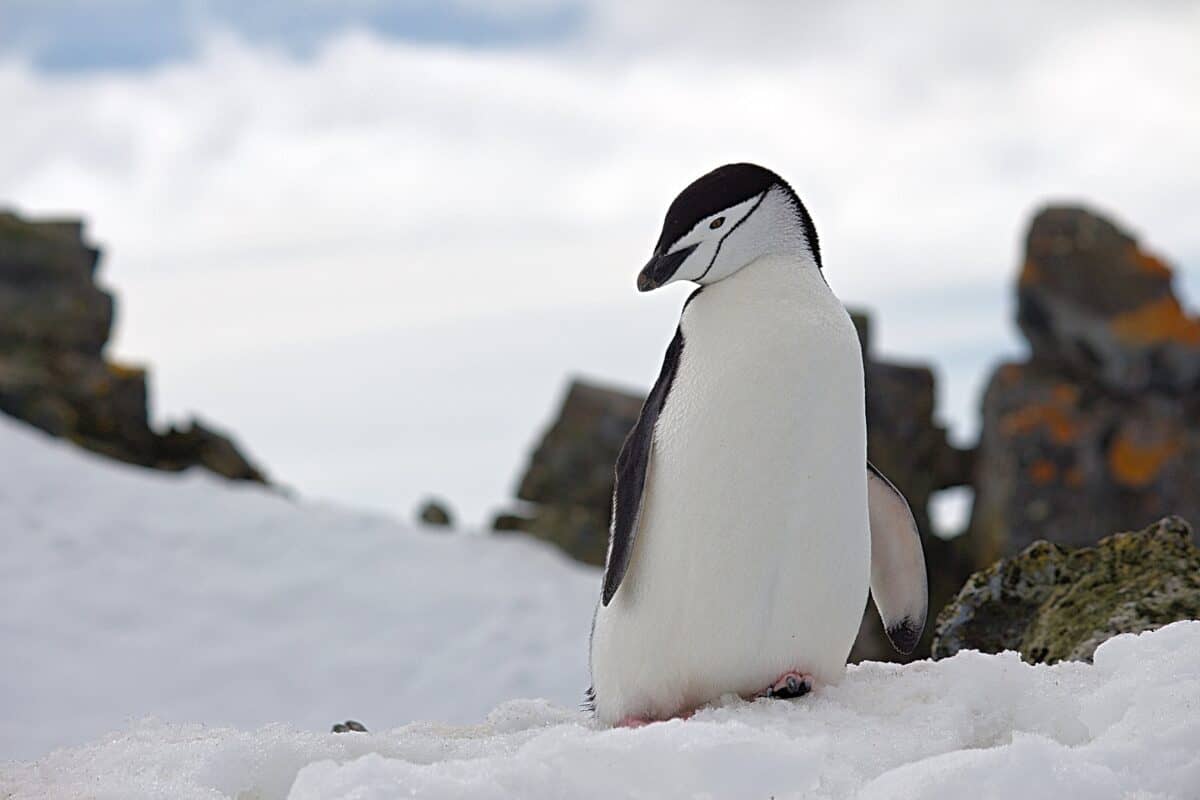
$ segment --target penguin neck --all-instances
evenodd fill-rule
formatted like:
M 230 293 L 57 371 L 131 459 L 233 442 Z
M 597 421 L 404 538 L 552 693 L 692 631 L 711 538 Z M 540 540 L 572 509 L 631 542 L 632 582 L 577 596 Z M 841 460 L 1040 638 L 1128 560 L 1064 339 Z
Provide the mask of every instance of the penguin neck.
M 828 298 L 836 299 L 815 262 L 805 249 L 793 252 L 771 253 L 758 258 L 727 278 L 704 288 L 704 295 L 712 294 L 714 300 L 727 298 L 732 301 L 770 302 L 776 300 L 787 303 L 819 301 Z
M 736 343 L 736 352 L 730 354 L 729 361 L 751 365 L 751 353 L 777 353 L 803 345 L 803 339 L 797 335 L 798 326 L 821 327 L 845 317 L 846 312 L 811 259 L 802 262 L 790 254 L 773 254 L 760 257 L 726 279 L 706 286 L 687 303 L 681 322 L 681 330 L 688 347 L 694 345 L 704 351 L 723 352 L 732 343 Z

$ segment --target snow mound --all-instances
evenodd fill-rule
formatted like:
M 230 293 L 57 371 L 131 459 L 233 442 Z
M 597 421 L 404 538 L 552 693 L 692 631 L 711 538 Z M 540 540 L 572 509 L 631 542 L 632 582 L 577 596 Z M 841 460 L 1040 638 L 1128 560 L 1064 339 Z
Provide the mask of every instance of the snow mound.
M 331 798 L 519 798 L 706 797 L 905 798 L 1138 799 L 1195 798 L 1200 787 L 1200 622 L 1179 622 L 1151 633 L 1120 636 L 1100 646 L 1093 664 L 1026 665 L 1014 653 L 992 656 L 967 651 L 945 661 L 895 665 L 869 663 L 850 668 L 843 681 L 795 701 L 726 701 L 691 718 L 629 730 L 601 730 L 579 713 L 536 700 L 504 703 L 482 725 L 459 727 L 422 723 L 373 734 L 315 734 L 272 725 L 254 732 L 146 722 L 87 747 L 56 752 L 36 762 L 0 769 L 0 795 L 15 800 L 38 797 L 327 799 Z
M 388 728 L 420 718 L 476 723 L 502 701 L 532 694 L 564 704 L 578 703 L 588 685 L 587 639 L 600 576 L 525 536 L 497 537 L 416 529 L 384 518 L 291 499 L 258 486 L 234 485 L 203 473 L 163 474 L 106 461 L 0 417 L 0 751 L 0 760 L 37 757 L 54 747 L 83 743 L 141 717 L 248 728 L 278 721 L 323 732 L 345 718 L 361 719 L 369 728 Z

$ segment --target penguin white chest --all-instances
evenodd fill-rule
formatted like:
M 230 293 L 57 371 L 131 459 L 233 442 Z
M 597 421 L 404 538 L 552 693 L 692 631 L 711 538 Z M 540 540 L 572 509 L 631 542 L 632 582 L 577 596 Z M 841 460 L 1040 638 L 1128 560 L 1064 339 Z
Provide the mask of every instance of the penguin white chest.
M 657 421 L 636 542 L 625 578 L 611 603 L 598 609 L 592 641 L 592 671 L 598 718 L 611 723 L 627 716 L 667 717 L 729 693 L 754 694 L 788 670 L 807 672 L 824 682 L 839 678 L 864 610 L 870 567 L 863 376 L 859 345 L 848 315 L 816 270 L 783 258 L 765 258 L 699 294 L 689 305 L 682 320 L 683 350 L 671 389 Z

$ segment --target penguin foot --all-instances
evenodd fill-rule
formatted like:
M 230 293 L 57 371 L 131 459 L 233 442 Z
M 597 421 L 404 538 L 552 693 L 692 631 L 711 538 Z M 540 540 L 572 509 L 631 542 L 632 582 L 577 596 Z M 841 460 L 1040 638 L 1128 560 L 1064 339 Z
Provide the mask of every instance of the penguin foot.
M 784 674 L 760 694 L 761 697 L 784 699 L 790 699 L 803 696 L 810 692 L 814 684 L 814 677 L 810 674 L 791 671 Z

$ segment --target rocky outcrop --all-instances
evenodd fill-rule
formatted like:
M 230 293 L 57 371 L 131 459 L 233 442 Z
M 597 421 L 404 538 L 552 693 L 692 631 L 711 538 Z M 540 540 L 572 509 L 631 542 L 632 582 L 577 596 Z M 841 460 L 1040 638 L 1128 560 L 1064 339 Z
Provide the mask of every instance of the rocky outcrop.
M 1071 549 L 1042 540 L 972 576 L 958 595 L 939 615 L 933 649 L 934 658 L 946 657 L 966 648 L 991 653 L 1014 649 L 1032 663 L 1052 663 L 1063 660 L 1089 660 L 1098 645 L 1113 635 L 1150 630 L 1178 620 L 1200 618 L 1200 550 L 1191 541 L 1191 528 L 1179 517 L 1168 517 L 1139 532 L 1111 535 L 1092 548 Z
M 1171 290 L 1172 275 L 1167 265 L 1106 219 L 1079 208 L 1050 208 L 1038 213 L 1031 226 L 1018 285 L 1018 322 L 1032 349 L 1029 361 L 1002 365 L 993 376 L 985 393 L 981 438 L 974 481 L 976 497 L 971 523 L 976 566 L 983 566 L 1041 539 L 1072 546 L 1094 543 L 1098 532 L 1136 528 L 1169 513 L 1200 519 L 1200 378 L 1200 320 L 1188 317 Z
M 516 494 L 529 505 L 523 514 L 504 513 L 493 524 L 497 531 L 521 530 L 551 542 L 582 562 L 603 566 L 606 554 L 613 485 L 613 466 L 626 436 L 635 423 L 644 398 L 637 394 L 574 380 L 566 394 L 558 415 L 535 449 Z M 944 429 L 933 421 L 935 390 L 933 373 L 928 367 L 881 362 L 870 356 L 869 318 L 859 313 L 852 314 L 865 352 L 869 456 L 907 496 L 925 538 L 931 583 L 931 608 L 938 608 L 955 593 L 970 572 L 970 560 L 960 543 L 944 541 L 930 535 L 928 500 L 934 491 L 968 482 L 972 455 L 948 444 Z M 854 658 L 888 659 L 896 657 L 872 609 L 865 619 Z M 927 654 L 928 635 L 913 657 Z
M 585 563 L 603 565 L 607 551 L 608 528 L 614 482 L 614 465 L 625 438 L 636 422 L 644 398 L 636 394 L 576 379 L 568 388 L 557 416 L 534 450 L 517 490 L 517 498 L 531 504 L 529 514 L 500 514 L 493 527 L 498 530 L 520 530 L 555 544 L 573 557 Z
M 126 462 L 168 470 L 180 470 L 199 465 L 228 478 L 265 482 L 262 472 L 247 460 L 226 436 L 195 420 L 161 434 L 149 425 L 146 371 L 108 361 L 104 355 L 114 319 L 114 299 L 94 283 L 99 251 L 85 244 L 81 222 L 32 222 L 8 213 L 0 213 L 0 411 L 89 449 Z
M 1149 390 L 1178 394 L 1200 388 L 1200 320 L 1187 316 L 1172 291 L 1172 271 L 1160 258 L 1142 248 L 1134 237 L 1100 215 L 1078 207 L 1050 207 L 1035 216 L 1026 240 L 1026 253 L 1018 284 L 1018 322 L 1032 349 L 1034 361 L 1116 394 L 1131 395 Z
M 925 533 L 931 530 L 928 508 L 930 497 L 936 491 L 969 483 L 974 453 L 950 445 L 944 427 L 935 421 L 935 379 L 932 369 L 923 365 L 894 363 L 877 359 L 871 350 L 870 319 L 864 312 L 853 311 L 852 316 L 863 347 L 866 391 L 866 411 L 868 431 L 868 457 L 903 493 L 909 502 L 920 529 Z
M 0 343 L 98 356 L 107 342 L 114 315 L 113 298 L 94 284 L 94 276 L 100 252 L 82 242 L 82 223 L 71 221 L 30 223 L 11 214 L 0 212 Z
M 453 516 L 448 508 L 444 503 L 430 499 L 423 503 L 418 512 L 418 521 L 427 526 L 434 527 L 450 527 L 453 523 Z

